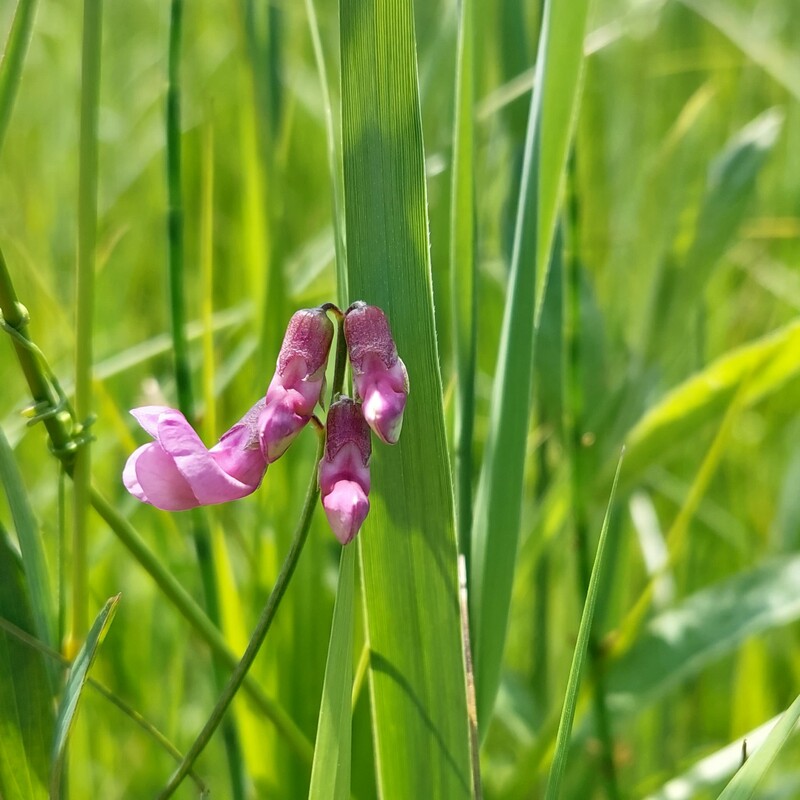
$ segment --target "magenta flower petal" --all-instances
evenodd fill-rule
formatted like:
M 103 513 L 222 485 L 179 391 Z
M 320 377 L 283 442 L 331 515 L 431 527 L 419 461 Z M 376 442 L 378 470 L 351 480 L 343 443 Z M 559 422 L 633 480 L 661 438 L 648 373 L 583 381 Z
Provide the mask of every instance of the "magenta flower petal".
M 271 463 L 281 456 L 301 430 L 309 422 L 324 389 L 326 366 L 333 335 L 333 324 L 322 308 L 300 310 L 293 315 L 287 328 L 277 362 L 276 371 L 267 390 L 264 409 L 260 418 L 260 445 L 267 463 Z
M 130 492 L 140 500 L 165 510 L 183 510 L 201 505 L 215 504 L 243 497 L 253 492 L 259 486 L 267 466 L 259 446 L 258 421 L 265 402 L 261 401 L 222 437 L 219 443 L 209 451 L 180 412 L 166 407 L 142 407 L 131 412 L 156 441 L 139 448 L 130 456 L 123 472 L 123 481 Z
M 357 395 L 363 402 L 363 411 L 366 421 L 379 438 L 387 444 L 396 444 L 400 435 L 409 388 L 406 368 L 399 356 L 385 315 L 380 308 L 357 302 L 352 305 L 345 316 L 344 328 L 353 372 L 353 380 Z
M 343 546 L 355 537 L 369 512 L 368 494 L 370 489 L 369 459 L 371 454 L 370 432 L 359 405 L 349 398 L 343 397 L 332 404 L 328 414 L 325 452 L 319 466 L 319 482 L 322 502 L 329 524 Z
M 324 497 L 322 502 L 329 525 L 342 545 L 348 544 L 357 534 L 369 511 L 369 501 L 362 487 L 354 481 L 342 480 L 335 483 L 331 491 Z

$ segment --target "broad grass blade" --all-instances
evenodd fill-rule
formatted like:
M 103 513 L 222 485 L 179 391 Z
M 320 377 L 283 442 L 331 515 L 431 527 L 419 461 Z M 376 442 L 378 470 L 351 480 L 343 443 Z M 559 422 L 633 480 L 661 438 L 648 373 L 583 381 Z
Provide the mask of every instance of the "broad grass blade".
M 583 40 L 588 1 L 568 3 L 545 2 L 534 89 L 529 116 L 512 259 L 492 401 L 490 423 L 476 501 L 472 537 L 470 594 L 478 717 L 482 737 L 486 733 L 499 682 L 518 541 L 524 465 L 529 420 L 534 341 L 547 281 L 547 270 L 568 146 L 572 135 L 583 57 Z
M 52 737 L 54 721 L 48 677 L 43 655 L 0 630 L 0 796 L 7 800 L 38 800 L 47 796 L 49 766 L 48 749 Z M 32 635 L 35 631 L 25 574 L 3 531 L 0 531 L 0 616 Z
M 350 795 L 351 748 L 351 732 L 352 712 L 351 708 L 354 610 L 354 582 L 356 547 L 344 547 L 341 554 L 339 578 L 316 739 L 309 794 L 309 800 L 346 800 Z
M 75 720 L 78 704 L 99 647 L 107 633 L 116 611 L 120 595 L 116 595 L 107 601 L 92 625 L 84 643 L 73 662 L 58 711 L 55 728 L 55 733 L 51 753 L 51 797 L 57 797 L 61 779 L 68 738 Z
M 386 800 L 437 796 L 454 800 L 472 795 L 464 664 L 460 628 L 453 498 L 444 424 L 427 232 L 427 204 L 412 3 L 408 0 L 341 0 L 342 119 L 346 231 L 350 300 L 361 299 L 385 309 L 410 378 L 411 390 L 400 443 L 392 448 L 376 443 L 372 459 L 371 512 L 359 537 L 367 637 L 371 651 L 370 682 L 378 792 Z
M 737 647 L 749 637 L 800 619 L 800 599 L 797 588 L 800 583 L 800 554 L 784 560 L 773 561 L 697 592 L 675 607 L 656 616 L 648 623 L 630 650 L 608 669 L 607 685 L 609 702 L 618 713 L 638 711 L 716 659 Z
M 571 735 L 583 669 L 587 654 L 592 628 L 599 587 L 607 578 L 605 571 L 607 567 L 605 556 L 610 520 L 623 457 L 620 456 L 602 527 L 573 655 L 556 741 L 556 745 L 545 796 L 546 800 L 554 800 L 558 798 L 569 752 Z
M 789 738 L 800 718 L 800 696 L 798 696 L 769 734 L 764 742 L 754 754 L 749 758 L 720 795 L 718 800 L 748 800 L 753 797 L 757 797 L 756 792 L 759 784 Z

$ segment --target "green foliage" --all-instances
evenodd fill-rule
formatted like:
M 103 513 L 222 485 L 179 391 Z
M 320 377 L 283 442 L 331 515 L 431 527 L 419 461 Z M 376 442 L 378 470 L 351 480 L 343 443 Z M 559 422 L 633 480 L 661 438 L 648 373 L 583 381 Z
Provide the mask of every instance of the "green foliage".
M 119 479 L 126 457 L 146 439 L 126 411 L 144 403 L 176 405 L 191 379 L 198 428 L 209 445 L 265 393 L 286 321 L 296 308 L 363 299 L 385 308 L 412 385 L 399 445 L 373 447 L 371 513 L 355 544 L 342 553 L 319 512 L 265 642 L 228 714 L 194 768 L 214 797 L 234 797 L 237 775 L 246 798 L 454 798 L 481 795 L 489 800 L 543 797 L 551 770 L 563 770 L 560 798 L 715 798 L 741 765 L 743 737 L 750 757 L 731 789 L 763 798 L 796 797 L 800 742 L 791 732 L 799 685 L 800 278 L 798 17 L 793 0 L 601 0 L 573 2 L 394 0 L 184 2 L 180 43 L 164 0 L 102 4 L 82 88 L 83 14 L 64 4 L 18 0 L 0 5 L 0 297 L 0 480 L 0 794 L 7 799 L 45 797 L 54 779 L 49 756 L 67 752 L 62 788 L 73 798 L 156 797 L 205 725 L 280 572 L 314 467 L 315 434 L 305 431 L 251 497 L 190 517 L 143 506 L 127 494 Z M 96 647 L 63 636 L 67 622 L 121 592 L 117 614 L 90 673 L 114 698 L 85 690 L 64 751 L 53 711 L 77 700 L 84 660 L 65 673 L 43 644 L 86 658 Z M 627 447 L 605 540 L 604 569 L 587 590 L 620 448 Z M 465 555 L 474 670 L 465 657 L 456 564 Z M 170 305 L 169 254 L 182 262 L 182 309 Z M 72 410 L 95 412 L 90 457 Z M 568 677 L 579 637 L 584 678 Z M 141 713 L 138 725 L 111 706 L 118 700 Z M 97 158 L 96 245 L 93 219 L 93 157 Z M 594 602 L 591 638 L 580 613 Z M 175 796 L 197 796 L 186 781 Z M 182 350 L 179 388 L 173 355 Z

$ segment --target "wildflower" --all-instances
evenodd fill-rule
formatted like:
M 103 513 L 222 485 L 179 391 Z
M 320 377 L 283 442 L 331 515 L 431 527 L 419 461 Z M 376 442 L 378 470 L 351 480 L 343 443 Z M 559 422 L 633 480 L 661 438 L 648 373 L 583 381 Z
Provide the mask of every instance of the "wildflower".
M 352 305 L 345 315 L 344 328 L 353 374 L 353 380 L 357 396 L 362 400 L 363 415 L 370 427 L 383 442 L 394 445 L 399 439 L 409 387 L 407 373 L 404 363 L 398 356 L 386 316 L 380 308 L 359 301 Z
M 325 452 L 319 466 L 319 481 L 322 503 L 328 521 L 339 542 L 344 546 L 356 536 L 369 511 L 370 474 L 368 465 L 371 453 L 370 431 L 362 414 L 361 406 L 348 397 L 342 397 L 331 405 L 328 413 Z
M 333 324 L 322 308 L 300 310 L 293 315 L 289 323 L 278 358 L 276 371 L 266 393 L 264 412 L 261 421 L 260 435 L 261 449 L 270 464 L 282 455 L 299 432 L 309 421 L 325 387 L 325 370 L 333 335 Z
M 221 503 L 247 496 L 257 489 L 268 466 L 259 443 L 259 422 L 266 402 L 262 399 L 209 450 L 180 411 L 162 406 L 150 406 L 134 409 L 130 412 L 155 441 L 141 446 L 129 458 L 123 471 L 123 481 L 129 492 L 143 502 L 168 511 L 185 510 L 199 506 Z

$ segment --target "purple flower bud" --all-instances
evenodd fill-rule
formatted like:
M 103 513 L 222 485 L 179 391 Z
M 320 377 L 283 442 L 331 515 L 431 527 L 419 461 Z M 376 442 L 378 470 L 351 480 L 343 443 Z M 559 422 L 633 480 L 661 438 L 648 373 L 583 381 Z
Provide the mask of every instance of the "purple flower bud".
M 399 358 L 386 316 L 380 308 L 359 301 L 353 304 L 346 313 L 344 327 L 356 393 L 363 403 L 363 415 L 370 427 L 383 442 L 394 445 L 399 439 L 409 388 L 407 372 L 403 361 Z
M 164 406 L 150 406 L 134 409 L 130 412 L 155 441 L 138 448 L 129 458 L 123 471 L 123 480 L 128 491 L 141 501 L 167 511 L 176 511 L 238 499 L 254 492 L 262 481 L 267 465 L 259 444 L 259 419 L 265 405 L 262 399 L 208 451 L 181 412 Z
M 266 394 L 266 404 L 260 420 L 260 445 L 267 463 L 271 463 L 281 456 L 300 431 L 309 421 L 324 389 L 326 364 L 333 336 L 333 324 L 321 308 L 299 310 L 293 315 L 289 323 L 278 358 L 276 370 Z
M 328 522 L 340 543 L 345 546 L 356 536 L 369 511 L 370 474 L 368 465 L 371 453 L 370 433 L 358 404 L 349 398 L 343 397 L 331 405 L 328 413 L 325 452 L 319 467 L 319 483 L 323 506 Z

